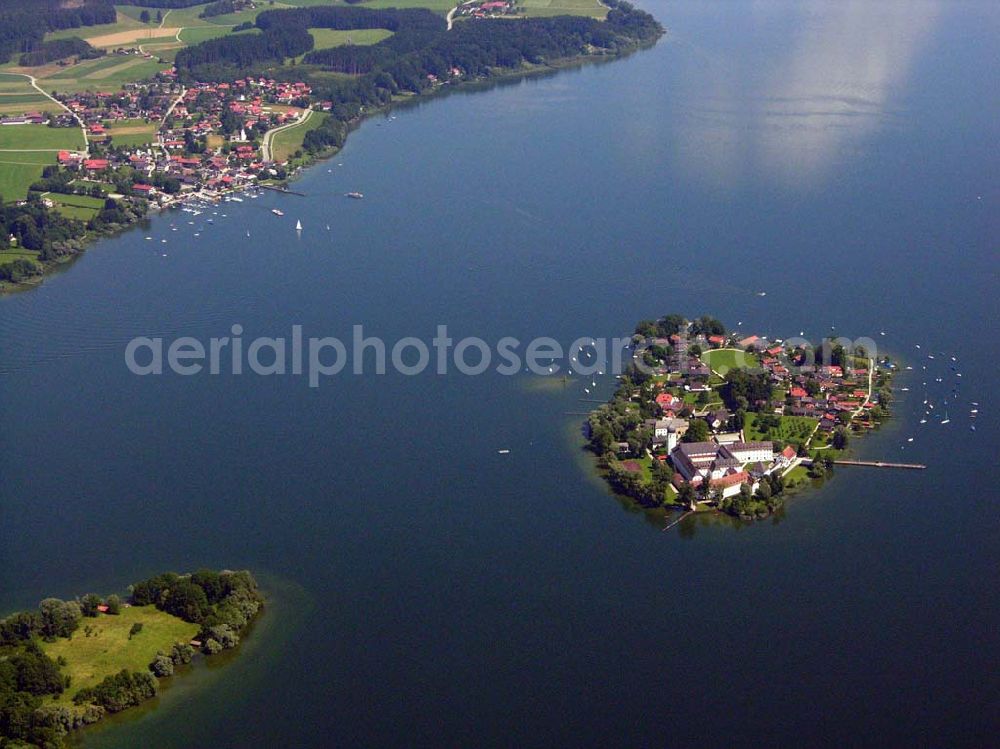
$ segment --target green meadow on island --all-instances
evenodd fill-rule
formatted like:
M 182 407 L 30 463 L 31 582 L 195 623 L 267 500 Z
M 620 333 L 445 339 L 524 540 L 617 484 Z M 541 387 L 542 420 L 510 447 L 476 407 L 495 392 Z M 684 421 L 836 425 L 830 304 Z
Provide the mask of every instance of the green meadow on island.
M 196 658 L 236 647 L 265 602 L 251 573 L 203 570 L 187 575 L 167 573 L 130 585 L 128 596 L 87 594 L 69 602 L 47 597 L 34 610 L 18 612 L 0 620 L 0 746 L 58 748 L 72 731 L 97 722 L 106 715 L 120 712 L 157 696 L 158 680 L 178 674 Z
M 152 211 L 192 201 L 215 201 L 232 192 L 285 184 L 298 170 L 337 151 L 360 121 L 401 101 L 475 81 L 555 70 L 567 64 L 626 54 L 656 41 L 664 30 L 650 15 L 620 0 L 476 0 L 456 4 L 450 0 L 315 0 L 251 1 L 135 0 L 135 6 L 94 0 L 71 4 L 58 0 L 10 0 L 0 12 L 0 25 L 17 30 L 0 43 L 0 290 L 39 283 L 45 272 L 80 255 L 90 240 L 129 228 Z
M 828 477 L 854 437 L 877 427 L 887 417 L 892 398 L 891 379 L 895 366 L 888 358 L 877 359 L 862 346 L 849 351 L 839 343 L 824 341 L 816 348 L 804 341 L 772 340 L 727 330 L 721 321 L 707 315 L 693 320 L 674 314 L 638 324 L 634 337 L 636 354 L 609 403 L 596 409 L 588 419 L 589 443 L 611 487 L 647 508 L 676 508 L 688 511 L 718 511 L 745 519 L 766 517 L 781 507 L 786 490 Z

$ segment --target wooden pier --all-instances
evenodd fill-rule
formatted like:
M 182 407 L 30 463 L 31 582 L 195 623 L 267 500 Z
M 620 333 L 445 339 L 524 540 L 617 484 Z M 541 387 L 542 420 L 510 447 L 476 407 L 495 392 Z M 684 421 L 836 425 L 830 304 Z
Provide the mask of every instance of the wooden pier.
M 836 460 L 833 460 L 834 465 L 841 465 L 882 468 L 907 469 L 916 469 L 920 470 L 928 468 L 923 464 L 900 463 L 881 461 Z
M 260 184 L 259 186 L 260 188 L 269 190 L 285 194 L 288 194 L 305 197 L 305 193 L 295 191 L 287 188 L 283 188 L 271 185 Z
M 834 460 L 832 464 L 837 465 L 881 468 L 922 470 L 927 468 L 925 464 L 901 463 L 882 461 L 840 460 Z M 802 465 L 809 466 L 813 465 L 813 460 L 808 458 L 804 458 L 800 461 Z
M 677 525 L 690 515 L 694 514 L 695 511 L 688 510 L 684 512 L 681 516 L 677 518 L 673 521 L 663 528 L 661 529 L 664 533 Z

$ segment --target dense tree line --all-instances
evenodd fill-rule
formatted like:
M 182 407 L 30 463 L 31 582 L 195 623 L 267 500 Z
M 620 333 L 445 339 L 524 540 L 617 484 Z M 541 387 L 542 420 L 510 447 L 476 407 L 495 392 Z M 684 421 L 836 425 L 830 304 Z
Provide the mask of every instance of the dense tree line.
M 773 384 L 768 372 L 751 372 L 743 368 L 727 371 L 724 384 L 719 391 L 727 407 L 732 411 L 758 411 L 770 401 L 773 391 Z
M 157 691 L 156 679 L 151 672 L 132 672 L 125 669 L 107 677 L 94 687 L 82 689 L 74 696 L 74 703 L 79 705 L 88 704 L 97 705 L 112 714 L 137 705 L 155 696 Z
M 219 1 L 209 3 L 198 16 L 202 18 L 209 18 L 221 15 L 231 14 L 237 11 L 242 4 L 237 2 L 237 0 L 217 0 Z
M 311 50 L 315 41 L 304 26 L 269 28 L 260 34 L 230 35 L 211 40 L 180 50 L 174 60 L 178 70 L 195 68 L 199 66 L 223 64 L 238 69 L 242 69 L 268 62 L 281 63 L 288 57 L 295 57 Z
M 44 36 L 47 32 L 114 22 L 116 18 L 116 11 L 110 0 L 85 0 L 75 7 L 57 0 L 5 0 L 0 10 L 0 63 L 8 62 L 13 55 L 31 52 L 42 46 Z
M 679 334 L 681 330 L 686 329 L 687 320 L 681 315 L 677 314 L 670 314 L 655 320 L 645 320 L 640 322 L 635 329 L 636 334 L 644 338 L 660 337 L 665 338 Z
M 203 626 L 199 636 L 205 652 L 212 653 L 237 645 L 242 632 L 260 610 L 263 599 L 250 572 L 228 572 L 218 573 L 205 570 L 186 576 L 166 573 L 135 584 L 132 589 L 132 601 L 137 605 L 153 604 L 158 608 L 182 619 Z
M 38 66 L 53 61 L 77 55 L 81 59 L 92 59 L 106 55 L 106 51 L 96 49 L 83 39 L 76 37 L 71 37 L 66 39 L 53 40 L 41 43 L 30 52 L 23 53 L 18 60 L 18 64 L 25 67 Z

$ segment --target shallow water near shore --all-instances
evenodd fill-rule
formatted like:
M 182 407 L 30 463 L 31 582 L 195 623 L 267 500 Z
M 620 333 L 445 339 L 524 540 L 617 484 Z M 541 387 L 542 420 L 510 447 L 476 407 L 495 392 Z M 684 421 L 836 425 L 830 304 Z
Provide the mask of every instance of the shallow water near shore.
M 990 3 L 691 2 L 646 3 L 670 31 L 656 47 L 617 61 L 434 100 L 361 125 L 341 153 L 307 171 L 293 186 L 307 197 L 273 194 L 221 206 L 212 226 L 178 211 L 155 216 L 148 228 L 102 242 L 36 289 L 0 299 L 0 611 L 32 605 L 44 596 L 107 592 L 164 569 L 243 567 L 302 586 L 304 620 L 283 637 L 278 606 L 250 637 L 267 655 L 247 652 L 153 709 L 82 735 L 83 747 L 292 746 L 515 743 L 529 745 L 769 743 L 985 744 L 997 733 L 1000 527 L 995 506 L 995 359 L 989 322 L 998 318 L 997 288 L 997 11 Z M 853 443 L 859 456 L 927 463 L 927 471 L 840 470 L 819 489 L 797 493 L 780 517 L 749 525 L 696 517 L 663 534 L 663 522 L 626 509 L 591 474 L 579 450 L 579 417 L 615 386 L 607 375 L 594 388 L 538 386 L 533 376 L 337 375 L 311 390 L 303 377 L 131 375 L 122 354 L 132 336 L 224 336 L 239 322 L 245 336 L 289 336 L 292 325 L 349 341 L 354 323 L 390 342 L 448 325 L 452 336 L 576 339 L 627 334 L 637 320 L 671 312 L 716 315 L 731 326 L 777 337 L 868 336 L 915 367 L 899 375 L 896 416 L 881 432 Z M 948 396 L 951 424 L 920 424 L 925 380 L 936 401 Z M 970 400 L 983 404 L 971 432 Z

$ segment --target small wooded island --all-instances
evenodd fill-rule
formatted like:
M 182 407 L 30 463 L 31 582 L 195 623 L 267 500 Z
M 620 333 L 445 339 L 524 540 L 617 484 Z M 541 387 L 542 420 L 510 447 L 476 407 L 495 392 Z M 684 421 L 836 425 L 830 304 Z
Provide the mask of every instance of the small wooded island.
M 895 367 L 887 358 L 877 362 L 873 346 L 826 340 L 817 348 L 803 338 L 767 340 L 759 336 L 730 333 L 720 321 L 706 316 L 691 320 L 676 314 L 638 324 L 633 339 L 635 354 L 610 402 L 593 411 L 588 419 L 589 447 L 596 453 L 610 485 L 647 508 L 674 507 L 690 510 L 715 510 L 746 519 L 766 517 L 782 505 L 785 489 L 830 475 L 834 461 L 847 447 L 851 436 L 875 428 L 886 416 L 892 399 L 891 376 Z
M 127 597 L 88 594 L 70 602 L 48 597 L 35 610 L 18 612 L 0 620 L 0 747 L 61 747 L 70 731 L 144 702 L 157 694 L 158 679 L 172 676 L 177 667 L 189 664 L 199 653 L 209 656 L 237 645 L 242 635 L 261 610 L 264 600 L 252 575 L 246 571 L 201 571 L 185 575 L 167 573 L 133 584 Z

